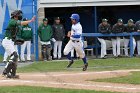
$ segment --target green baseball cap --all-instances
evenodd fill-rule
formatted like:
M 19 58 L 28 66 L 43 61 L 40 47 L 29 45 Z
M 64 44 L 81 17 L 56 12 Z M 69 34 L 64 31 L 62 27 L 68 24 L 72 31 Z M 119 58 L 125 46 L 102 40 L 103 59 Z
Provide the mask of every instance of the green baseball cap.
M 60 17 L 55 17 L 54 20 L 60 20 Z
M 107 22 L 109 20 L 105 19 L 102 19 L 102 22 Z
M 43 21 L 48 21 L 48 19 L 46 18 L 44 18 Z
M 123 19 L 118 19 L 118 23 L 123 23 Z
M 133 23 L 134 22 L 133 19 L 129 19 L 128 22 L 129 23 Z

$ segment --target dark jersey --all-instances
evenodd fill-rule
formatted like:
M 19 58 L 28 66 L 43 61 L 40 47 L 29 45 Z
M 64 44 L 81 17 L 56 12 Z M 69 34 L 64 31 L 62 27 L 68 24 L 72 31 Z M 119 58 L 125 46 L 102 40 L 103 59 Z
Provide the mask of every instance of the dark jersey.
M 106 34 L 110 33 L 111 32 L 111 28 L 110 24 L 105 25 L 105 26 L 101 23 L 98 28 L 99 33 Z M 105 39 L 109 39 L 111 38 L 105 37 L 99 37 Z
M 5 37 L 8 37 L 10 39 L 15 39 L 19 29 L 20 23 L 20 21 L 14 19 L 10 19 L 10 20 L 5 33 Z
M 112 29 L 112 33 L 120 33 L 124 32 L 125 28 L 125 27 L 126 26 L 122 25 L 115 24 Z

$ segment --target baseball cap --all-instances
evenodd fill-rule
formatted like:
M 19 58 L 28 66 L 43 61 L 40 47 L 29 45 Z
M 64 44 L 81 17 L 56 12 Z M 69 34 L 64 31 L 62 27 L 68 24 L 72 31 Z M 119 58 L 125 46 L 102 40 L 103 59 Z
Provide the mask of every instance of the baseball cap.
M 46 18 L 44 18 L 43 21 L 48 21 L 48 19 Z
M 102 18 L 102 22 L 107 22 L 108 20 L 104 18 L 103 20 Z
M 60 20 L 60 17 L 55 17 L 54 20 Z
M 123 19 L 118 19 L 118 23 L 123 23 Z

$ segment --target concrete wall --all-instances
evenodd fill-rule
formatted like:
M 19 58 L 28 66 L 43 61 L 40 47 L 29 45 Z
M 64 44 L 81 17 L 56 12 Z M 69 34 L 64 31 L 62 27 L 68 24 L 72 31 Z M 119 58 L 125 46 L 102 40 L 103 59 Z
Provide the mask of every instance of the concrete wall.
M 40 8 L 38 12 L 38 27 L 42 22 L 43 18 L 45 17 L 44 8 Z M 40 37 L 38 40 L 39 44 L 38 42 L 39 46 L 38 44 L 39 50 L 39 60 L 43 59 L 42 58 L 41 53 L 41 48 Z

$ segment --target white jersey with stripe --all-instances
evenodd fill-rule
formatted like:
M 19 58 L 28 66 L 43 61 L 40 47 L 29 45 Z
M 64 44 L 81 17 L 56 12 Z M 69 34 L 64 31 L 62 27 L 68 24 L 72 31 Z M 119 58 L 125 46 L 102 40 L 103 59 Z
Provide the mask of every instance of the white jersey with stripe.
M 77 24 L 73 24 L 71 28 L 71 35 L 70 39 L 73 40 L 77 40 L 77 41 L 81 40 L 82 31 L 82 27 L 79 21 Z M 80 38 L 77 38 L 71 37 L 75 35 L 80 35 Z

